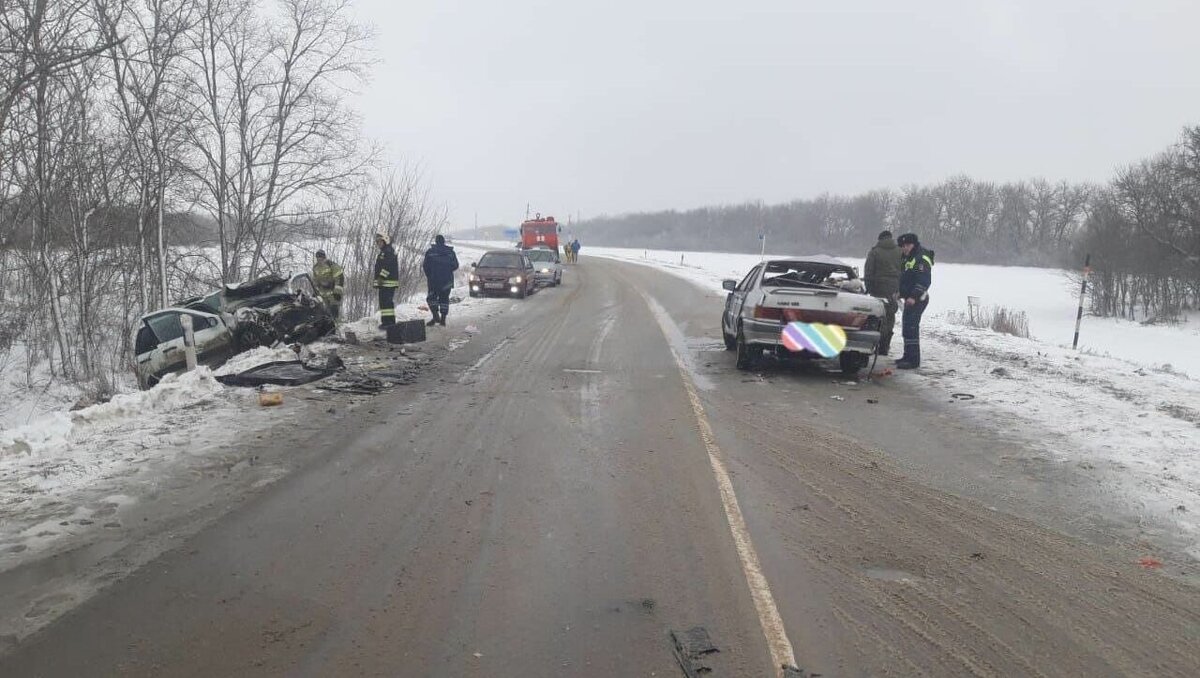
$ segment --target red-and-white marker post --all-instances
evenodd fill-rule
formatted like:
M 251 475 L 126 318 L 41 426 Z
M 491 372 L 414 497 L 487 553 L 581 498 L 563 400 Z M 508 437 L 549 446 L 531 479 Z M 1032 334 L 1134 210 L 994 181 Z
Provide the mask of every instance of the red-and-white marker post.
M 1083 271 L 1081 290 L 1079 300 L 1076 323 L 1073 341 L 1073 349 L 1077 349 L 1081 325 L 1085 297 L 1087 289 L 1088 279 L 1091 272 L 1090 263 L 1090 253 L 1085 256 L 1085 265 Z

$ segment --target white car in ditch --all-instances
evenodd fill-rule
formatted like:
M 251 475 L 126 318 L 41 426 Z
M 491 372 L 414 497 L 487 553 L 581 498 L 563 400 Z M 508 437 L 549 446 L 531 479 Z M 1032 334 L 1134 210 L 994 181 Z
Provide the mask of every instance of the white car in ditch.
M 287 277 L 269 275 L 244 283 L 225 286 L 206 295 L 185 300 L 172 307 L 156 310 L 141 317 L 133 329 L 132 337 L 135 359 L 135 371 L 140 389 L 151 388 L 167 375 L 184 371 L 186 366 L 183 318 L 190 317 L 198 364 L 216 367 L 235 354 L 257 346 L 269 346 L 278 342 L 307 344 L 333 331 L 335 322 L 317 293 L 310 275 L 302 273 Z
M 843 373 L 851 377 L 865 367 L 876 350 L 880 337 L 880 324 L 885 312 L 884 301 L 867 295 L 855 268 L 834 257 L 819 255 L 765 261 L 754 267 L 741 281 L 725 280 L 722 287 L 729 292 L 722 318 L 722 332 L 727 350 L 736 351 L 738 369 L 750 369 L 766 350 L 784 359 L 812 359 L 820 356 L 803 351 L 794 353 L 783 346 L 782 332 L 789 322 L 820 323 L 840 326 L 845 332 L 848 342 L 838 358 Z

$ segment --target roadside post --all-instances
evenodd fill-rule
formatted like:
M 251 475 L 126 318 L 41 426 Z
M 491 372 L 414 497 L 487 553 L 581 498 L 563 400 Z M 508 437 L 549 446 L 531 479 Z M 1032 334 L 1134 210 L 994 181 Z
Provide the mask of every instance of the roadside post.
M 766 239 L 766 235 L 765 231 L 759 234 L 759 236 L 761 243 L 760 262 L 765 260 Z
M 976 309 L 978 309 L 980 305 L 980 297 L 974 296 L 968 296 L 968 302 L 969 320 L 972 327 L 976 327 Z
M 1077 349 L 1081 325 L 1085 297 L 1087 290 L 1088 279 L 1091 271 L 1090 264 L 1090 252 L 1085 256 L 1085 265 L 1083 271 L 1081 289 L 1079 299 L 1073 342 L 1072 346 L 1073 350 Z
M 180 317 L 180 321 L 183 329 L 184 339 L 184 349 L 187 371 L 193 371 L 197 366 L 197 362 L 194 333 L 193 320 L 191 314 L 183 313 Z

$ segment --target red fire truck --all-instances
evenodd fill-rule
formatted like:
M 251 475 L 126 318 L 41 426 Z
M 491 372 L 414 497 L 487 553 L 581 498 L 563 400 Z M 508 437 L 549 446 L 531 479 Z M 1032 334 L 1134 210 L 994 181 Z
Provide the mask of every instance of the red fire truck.
M 522 248 L 527 249 L 538 247 L 548 247 L 560 255 L 558 237 L 560 227 L 553 216 L 541 217 L 540 213 L 533 219 L 524 221 L 521 225 L 520 230 Z

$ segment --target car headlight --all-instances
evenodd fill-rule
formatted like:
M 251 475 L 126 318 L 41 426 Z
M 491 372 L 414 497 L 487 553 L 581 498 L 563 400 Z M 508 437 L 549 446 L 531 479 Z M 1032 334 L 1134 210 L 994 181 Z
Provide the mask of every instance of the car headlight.
M 474 273 L 470 273 L 472 274 L 469 274 L 469 281 L 474 282 L 479 281 L 479 277 Z
M 509 278 L 508 282 L 511 283 L 518 284 L 522 282 L 522 277 L 520 276 L 516 276 Z
M 541 271 L 543 273 L 549 273 L 551 269 L 547 268 L 542 268 Z

